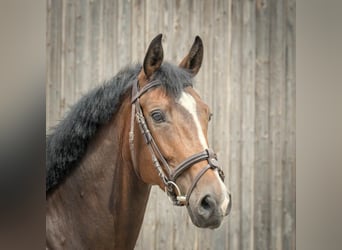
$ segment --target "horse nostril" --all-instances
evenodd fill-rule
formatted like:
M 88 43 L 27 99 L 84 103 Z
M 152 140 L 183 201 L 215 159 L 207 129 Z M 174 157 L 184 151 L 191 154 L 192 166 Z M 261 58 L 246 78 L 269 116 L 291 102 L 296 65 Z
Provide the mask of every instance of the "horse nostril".
M 208 195 L 206 196 L 202 199 L 201 204 L 202 208 L 206 209 L 206 210 L 210 209 L 210 204 L 209 197 Z
M 219 209 L 216 197 L 215 195 L 207 194 L 198 200 L 197 207 L 195 211 L 196 220 L 197 222 L 200 227 L 212 228 L 217 228 L 221 223 L 223 217 L 222 214 Z
M 214 199 L 209 195 L 207 195 L 202 199 L 200 204 L 202 209 L 204 209 L 207 213 L 208 211 L 210 216 L 211 213 L 215 208 L 216 203 Z

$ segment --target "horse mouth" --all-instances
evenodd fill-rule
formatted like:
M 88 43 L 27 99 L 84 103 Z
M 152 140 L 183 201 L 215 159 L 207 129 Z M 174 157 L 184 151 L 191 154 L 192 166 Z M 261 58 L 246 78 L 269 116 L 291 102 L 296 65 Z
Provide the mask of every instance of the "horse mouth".
M 196 212 L 193 212 L 189 205 L 187 208 L 188 209 L 188 213 L 191 219 L 192 223 L 196 226 L 200 228 L 204 228 L 215 229 L 219 227 L 220 227 L 221 224 L 224 217 L 225 216 L 219 213 L 218 212 L 210 215 L 209 217 L 202 214 L 195 209 Z
M 194 225 L 200 228 L 204 228 L 215 229 L 219 227 L 220 227 L 221 223 L 223 219 L 223 217 L 216 218 L 205 221 L 206 220 L 197 219 L 190 217 Z

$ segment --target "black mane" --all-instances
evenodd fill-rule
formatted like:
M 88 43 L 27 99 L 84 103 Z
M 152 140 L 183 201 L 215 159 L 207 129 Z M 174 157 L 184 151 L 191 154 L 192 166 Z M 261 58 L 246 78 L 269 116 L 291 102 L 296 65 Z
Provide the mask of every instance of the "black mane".
M 94 89 L 80 99 L 70 110 L 62 121 L 54 128 L 52 133 L 47 136 L 46 149 L 46 193 L 61 182 L 73 168 L 77 166 L 79 162 L 85 153 L 89 142 L 101 125 L 107 123 L 115 114 L 122 102 L 122 98 L 131 88 L 133 83 L 141 69 L 141 65 L 137 65 L 127 67 L 101 86 Z M 160 79 L 168 95 L 170 95 L 176 98 L 185 86 L 192 86 L 192 79 L 190 74 L 184 70 L 165 62 L 154 75 L 154 79 Z

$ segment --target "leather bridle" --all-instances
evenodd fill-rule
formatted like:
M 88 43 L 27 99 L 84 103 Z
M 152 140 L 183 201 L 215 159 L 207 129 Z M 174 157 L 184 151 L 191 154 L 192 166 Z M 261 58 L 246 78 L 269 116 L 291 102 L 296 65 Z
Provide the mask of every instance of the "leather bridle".
M 183 206 L 188 206 L 190 197 L 199 180 L 209 169 L 218 170 L 220 178 L 224 181 L 224 174 L 218 163 L 216 155 L 213 150 L 207 149 L 191 156 L 182 162 L 173 170 L 171 168 L 159 149 L 149 129 L 140 104 L 139 99 L 142 95 L 152 88 L 153 88 L 162 84 L 160 80 L 154 80 L 146 84 L 143 88 L 139 89 L 138 80 L 134 80 L 132 88 L 132 97 L 131 102 L 132 106 L 131 121 L 131 125 L 129 135 L 129 141 L 133 166 L 137 176 L 141 178 L 136 163 L 134 148 L 134 124 L 135 117 L 151 155 L 153 164 L 165 186 L 165 190 L 170 200 L 174 205 Z M 186 195 L 182 195 L 180 189 L 176 183 L 177 178 L 195 164 L 205 160 L 209 163 L 198 173 L 193 182 Z M 166 169 L 167 174 L 164 173 Z M 159 164 L 162 163 L 163 167 Z

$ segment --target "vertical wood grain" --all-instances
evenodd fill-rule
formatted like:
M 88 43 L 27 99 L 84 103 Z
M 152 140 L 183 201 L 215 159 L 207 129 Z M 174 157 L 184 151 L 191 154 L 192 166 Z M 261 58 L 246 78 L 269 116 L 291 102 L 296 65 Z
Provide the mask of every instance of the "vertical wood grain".
M 270 111 L 269 115 L 270 119 L 270 154 L 271 174 L 270 178 L 271 182 L 271 237 L 270 248 L 282 250 L 283 218 L 282 214 L 283 212 L 283 194 L 282 190 L 283 180 L 283 162 L 284 146 L 285 112 L 285 45 L 286 41 L 284 25 L 284 1 L 274 1 L 276 0 L 270 2 L 271 6 L 271 23 L 270 46 L 271 59 L 270 62 Z
M 296 197 L 295 181 L 296 147 L 295 143 L 296 105 L 295 70 L 295 0 L 287 0 L 285 6 L 286 20 L 286 47 L 285 83 L 286 81 L 285 90 L 285 134 L 284 140 L 285 146 L 285 152 L 283 158 L 284 163 L 283 166 L 283 231 L 283 240 L 282 238 L 283 249 L 295 249 L 295 233 L 296 219 L 295 215 L 296 211 L 295 205 Z
M 48 27 L 47 25 L 49 31 L 47 35 L 48 49 L 47 53 L 48 57 L 47 87 L 48 89 L 47 95 L 48 107 L 47 112 L 50 112 L 46 117 L 50 119 L 47 122 L 47 128 L 55 126 L 62 115 L 63 101 L 61 97 L 61 70 L 62 64 L 61 60 L 62 54 L 62 39 L 61 35 L 62 15 L 62 1 L 49 1 L 47 6 L 48 10 Z
M 62 79 L 65 102 L 65 108 L 67 109 L 71 104 L 75 102 L 76 96 L 75 89 L 76 91 L 75 74 L 75 24 L 76 20 L 75 15 L 76 14 L 74 1 L 66 1 L 63 5 L 63 25 L 62 29 L 63 31 L 62 36 L 63 34 L 62 45 L 62 51 L 64 60 L 63 67 L 64 69 L 62 75 L 63 81 Z
M 232 0 L 231 15 L 232 28 L 231 29 L 232 34 L 231 39 L 230 78 L 230 84 L 229 88 L 230 96 L 230 109 L 229 113 L 230 133 L 230 162 L 229 160 L 230 167 L 232 203 L 232 208 L 230 220 L 230 233 L 229 249 L 237 250 L 242 249 L 242 242 L 241 244 L 242 236 L 241 230 L 242 223 L 241 219 L 242 209 L 241 200 L 242 182 L 241 171 L 242 173 L 241 154 L 241 125 L 242 117 L 241 112 L 242 102 L 241 89 L 242 67 L 241 69 L 242 61 L 241 53 L 242 51 L 242 5 L 241 1 Z
M 269 95 L 270 81 L 269 77 L 270 71 L 270 8 L 268 0 L 258 0 L 256 6 L 256 43 L 255 80 L 256 84 L 255 97 L 256 106 L 255 115 L 255 167 L 254 176 L 255 180 L 254 201 L 255 205 L 254 226 L 255 249 L 268 249 L 270 245 L 270 173 L 269 150 L 270 146 L 269 123 Z
M 241 62 L 242 70 L 241 82 L 242 94 L 242 131 L 241 160 L 242 170 L 241 174 L 242 182 L 243 182 L 241 195 L 242 195 L 242 247 L 244 249 L 252 249 L 254 245 L 254 224 L 253 220 L 254 212 L 254 204 L 253 200 L 254 190 L 254 181 L 253 177 L 254 171 L 254 160 L 255 156 L 254 152 L 255 112 L 255 2 L 253 1 L 246 0 L 242 2 L 242 64 Z

